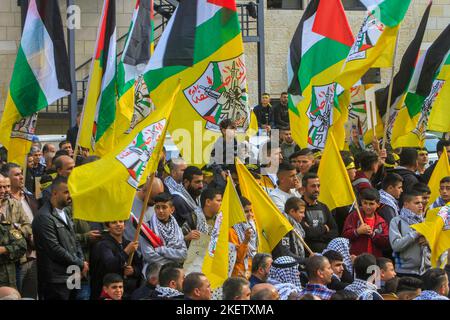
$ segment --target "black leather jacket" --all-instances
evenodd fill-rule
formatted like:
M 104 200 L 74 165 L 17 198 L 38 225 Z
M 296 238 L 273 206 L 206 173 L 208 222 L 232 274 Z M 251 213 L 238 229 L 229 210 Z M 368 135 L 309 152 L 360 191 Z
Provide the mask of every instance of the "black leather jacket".
M 67 273 L 67 267 L 74 265 L 79 267 L 81 272 L 83 267 L 84 259 L 81 247 L 76 238 L 71 218 L 66 214 L 67 225 L 48 201 L 39 211 L 33 221 L 32 226 L 37 255 L 38 281 L 50 283 L 66 283 L 68 277 L 72 275 L 74 271 Z

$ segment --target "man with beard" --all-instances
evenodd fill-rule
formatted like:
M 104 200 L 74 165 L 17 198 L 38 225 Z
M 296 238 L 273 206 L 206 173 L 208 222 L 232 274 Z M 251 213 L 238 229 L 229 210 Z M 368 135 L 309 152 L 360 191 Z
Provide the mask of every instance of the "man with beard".
M 308 173 L 303 177 L 302 184 L 302 189 L 303 199 L 306 203 L 306 213 L 305 217 L 302 221 L 301 224 L 306 233 L 305 240 L 313 252 L 322 252 L 327 246 L 330 241 L 338 236 L 338 232 L 337 225 L 327 206 L 317 200 L 320 192 L 320 184 L 319 177 L 313 173 Z
M 289 126 L 289 122 L 288 103 L 288 96 L 287 92 L 282 92 L 280 96 L 280 100 L 279 104 L 275 105 L 273 109 L 274 124 L 274 128 L 279 129 L 283 127 Z
M 292 136 L 291 131 L 289 126 L 285 126 L 287 127 L 281 127 L 280 130 L 280 143 L 283 159 L 289 159 L 289 158 L 295 151 L 295 147 L 296 149 L 297 145 L 293 139 Z
M 186 161 L 184 159 L 180 158 L 173 158 L 175 159 L 171 159 L 168 163 L 168 166 L 170 171 L 170 175 L 164 179 L 165 192 L 173 193 L 177 191 L 181 187 L 183 180 L 183 174 L 187 167 Z
M 71 199 L 67 183 L 67 178 L 59 176 L 53 182 L 50 201 L 46 203 L 39 211 L 38 215 L 34 219 L 32 225 L 35 244 L 37 253 L 38 283 L 39 296 L 45 300 L 75 300 L 78 289 L 69 289 L 67 282 L 71 274 L 66 272 L 69 266 L 78 266 L 83 276 L 85 276 L 88 270 L 88 264 L 84 259 L 81 247 L 77 241 L 72 220 L 63 209 L 71 204 Z
M 192 224 L 191 218 L 194 212 L 201 212 L 201 209 L 199 201 L 199 197 L 202 191 L 203 187 L 203 175 L 202 171 L 198 168 L 194 166 L 190 166 L 185 169 L 183 176 L 183 182 L 180 189 L 172 193 L 173 197 L 173 202 L 175 209 L 174 216 L 177 221 L 178 225 L 181 226 L 187 221 Z

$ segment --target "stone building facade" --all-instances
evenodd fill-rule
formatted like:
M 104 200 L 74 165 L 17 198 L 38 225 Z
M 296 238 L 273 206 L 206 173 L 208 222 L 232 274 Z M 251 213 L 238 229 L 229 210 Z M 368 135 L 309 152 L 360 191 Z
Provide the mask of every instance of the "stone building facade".
M 266 71 L 265 82 L 266 91 L 276 98 L 287 88 L 287 75 L 286 66 L 288 46 L 303 12 L 302 10 L 268 9 L 265 5 L 265 67 Z M 20 38 L 21 30 L 21 13 L 16 0 L 0 0 L 0 112 L 3 110 Z M 97 31 L 103 0 L 76 0 L 75 4 L 79 6 L 81 14 L 81 28 L 75 32 L 76 41 L 75 45 L 76 65 L 80 65 L 91 57 L 94 51 Z M 405 50 L 414 36 L 422 15 L 429 0 L 412 0 L 412 4 L 403 23 L 400 31 L 399 46 L 396 62 L 397 67 Z M 450 0 L 434 0 L 423 44 L 424 48 L 434 41 L 442 30 L 450 23 Z M 258 103 L 257 60 L 257 47 L 255 43 L 245 43 L 245 48 L 250 102 L 252 106 Z M 135 0 L 116 0 L 117 16 L 118 39 L 128 31 Z M 38 121 L 38 133 L 42 134 L 53 133 L 64 133 L 68 125 L 67 121 L 60 122 L 50 121 Z M 364 11 L 347 11 L 348 18 L 355 36 L 365 14 Z M 77 71 L 77 79 L 81 79 L 87 76 L 89 72 L 89 64 Z M 60 0 L 63 20 L 66 15 L 66 0 Z M 388 70 L 382 70 L 383 83 L 386 83 L 388 78 Z M 117 44 L 120 51 L 123 46 L 124 39 Z

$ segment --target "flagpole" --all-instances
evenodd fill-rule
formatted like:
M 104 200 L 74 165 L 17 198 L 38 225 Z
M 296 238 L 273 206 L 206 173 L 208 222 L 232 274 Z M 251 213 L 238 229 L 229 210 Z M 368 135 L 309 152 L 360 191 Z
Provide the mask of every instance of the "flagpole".
M 361 223 L 363 224 L 365 223 L 362 217 L 358 202 L 356 200 L 355 203 L 355 207 L 359 218 Z
M 155 173 L 151 173 L 150 177 L 149 178 L 149 186 L 145 195 L 144 202 L 142 207 L 138 225 L 136 228 L 136 230 L 133 242 L 137 242 L 139 239 L 140 231 L 142 226 L 145 213 L 147 208 L 147 204 L 150 198 L 150 195 L 152 191 L 152 185 L 155 177 Z M 129 257 L 127 265 L 131 266 L 134 254 L 134 252 L 132 252 Z
M 372 101 L 369 101 L 369 107 L 371 123 L 373 133 L 373 137 L 377 138 L 376 133 L 375 122 L 373 108 Z M 375 115 L 376 117 L 376 114 Z
M 395 68 L 395 62 L 396 54 L 398 49 L 399 35 L 400 27 L 397 31 L 396 40 L 394 51 L 392 59 L 391 76 L 389 88 L 387 105 L 385 117 L 386 117 L 385 122 L 384 134 L 383 135 L 382 149 L 385 149 L 386 147 L 387 133 L 390 115 L 391 104 L 392 96 L 393 84 Z

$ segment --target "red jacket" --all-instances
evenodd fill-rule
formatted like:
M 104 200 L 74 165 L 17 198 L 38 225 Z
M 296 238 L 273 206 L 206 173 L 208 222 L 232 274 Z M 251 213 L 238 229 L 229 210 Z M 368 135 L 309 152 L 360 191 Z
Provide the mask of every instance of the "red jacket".
M 361 224 L 360 220 L 356 211 L 350 214 L 346 219 L 343 231 L 343 237 L 350 239 L 350 254 L 357 255 L 368 252 L 369 242 L 372 244 L 372 254 L 377 257 L 383 256 L 382 251 L 389 248 L 389 231 L 388 226 L 384 219 L 377 213 L 375 213 L 375 218 L 374 231 L 372 236 L 366 235 L 361 235 L 357 234 L 356 230 Z M 362 211 L 363 218 L 364 220 L 364 214 Z

